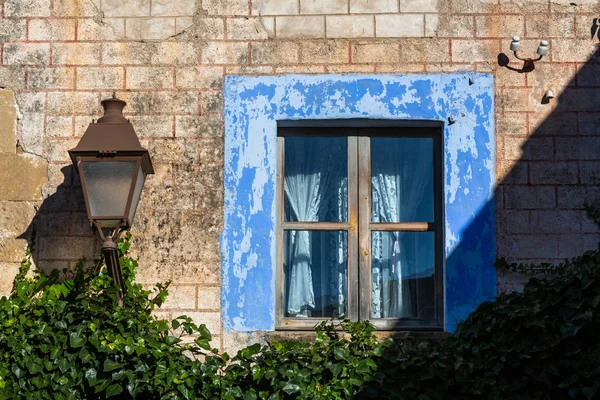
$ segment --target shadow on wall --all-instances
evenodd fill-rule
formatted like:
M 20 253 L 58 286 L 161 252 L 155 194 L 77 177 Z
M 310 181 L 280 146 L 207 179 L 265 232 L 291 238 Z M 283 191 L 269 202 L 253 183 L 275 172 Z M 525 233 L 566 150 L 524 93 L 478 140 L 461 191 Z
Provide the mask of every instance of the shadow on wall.
M 497 257 L 506 257 L 508 261 L 533 262 L 559 262 L 597 247 L 600 232 L 597 226 L 587 219 L 583 206 L 585 201 L 600 208 L 600 64 L 597 57 L 598 47 L 595 55 L 582 66 L 557 98 L 549 101 L 557 101 L 551 113 L 539 121 L 533 120 L 537 114 L 520 111 L 508 112 L 496 120 L 497 144 L 503 152 L 502 157 L 503 162 L 515 150 L 519 152 L 513 163 L 498 185 L 489 207 L 485 207 L 462 234 L 461 238 L 473 238 L 481 234 L 481 227 L 488 219 L 487 212 L 496 207 Z M 498 291 L 503 292 L 519 290 L 527 278 L 520 275 L 498 271 Z M 459 258 L 463 265 L 476 254 L 472 249 L 463 247 L 472 240 L 463 240 L 449 256 L 446 262 L 455 262 Z M 423 338 L 418 334 L 400 334 L 392 335 L 396 341 L 411 340 L 419 342 Z M 534 94 L 539 94 L 539 101 L 542 105 L 545 88 L 533 87 Z M 503 103 L 495 105 L 497 115 L 503 113 Z M 536 68 L 543 69 L 546 65 L 540 64 Z M 449 294 L 446 301 L 454 301 Z
M 597 247 L 599 230 L 595 224 L 589 221 L 583 208 L 585 201 L 600 208 L 600 66 L 597 56 L 600 44 L 596 46 L 596 52 L 577 72 L 557 98 L 548 100 L 544 95 L 547 88 L 533 86 L 531 96 L 542 105 L 539 110 L 556 103 L 551 113 L 546 116 L 535 113 L 512 112 L 504 114 L 501 126 L 497 126 L 497 138 L 502 150 L 502 161 L 513 165 L 502 167 L 507 172 L 496 188 L 497 255 L 511 261 L 531 262 L 535 263 L 548 262 L 557 263 Z M 504 292 L 518 290 L 525 279 L 498 271 L 498 290 Z M 546 66 L 541 63 L 536 67 L 542 71 Z M 507 97 L 504 91 L 504 101 L 511 101 Z M 527 124 L 527 130 L 523 130 L 522 124 Z M 529 133 L 522 137 L 521 132 Z
M 90 260 L 99 254 L 100 245 L 88 220 L 85 205 L 83 194 L 78 176 L 73 165 L 62 167 L 63 181 L 50 196 L 43 201 L 34 218 L 26 230 L 17 238 L 27 240 L 34 250 L 33 257 L 36 267 L 44 273 L 48 273 L 54 269 L 74 268 L 75 261 L 81 257 Z

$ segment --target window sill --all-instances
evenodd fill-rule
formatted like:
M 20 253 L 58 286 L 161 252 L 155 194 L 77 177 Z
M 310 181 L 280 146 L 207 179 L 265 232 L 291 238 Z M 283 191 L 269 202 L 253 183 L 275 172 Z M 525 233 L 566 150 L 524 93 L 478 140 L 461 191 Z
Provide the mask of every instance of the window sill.
M 397 343 L 408 341 L 442 341 L 451 335 L 450 333 L 441 331 L 377 331 L 373 334 L 381 341 L 391 338 Z M 273 331 L 271 332 L 265 332 L 264 337 L 268 343 L 275 342 L 280 342 L 297 341 L 307 343 L 311 343 L 315 341 L 316 337 L 316 333 L 313 331 Z

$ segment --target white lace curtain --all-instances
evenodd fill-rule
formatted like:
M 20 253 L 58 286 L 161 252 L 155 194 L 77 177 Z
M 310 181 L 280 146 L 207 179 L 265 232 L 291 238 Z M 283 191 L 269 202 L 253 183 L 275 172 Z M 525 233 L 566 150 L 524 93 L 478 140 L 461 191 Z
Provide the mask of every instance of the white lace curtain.
M 312 140 L 305 138 L 286 138 L 285 166 L 284 189 L 285 197 L 296 221 L 325 221 L 334 217 L 338 220 L 345 220 L 347 212 L 347 179 L 340 167 L 339 154 L 332 152 L 339 138 Z M 337 314 L 344 313 L 346 290 L 346 247 L 345 238 L 341 232 L 320 233 L 321 242 L 318 247 L 329 249 L 329 254 L 313 254 L 313 234 L 309 231 L 291 231 L 288 236 L 285 262 L 287 275 L 286 302 L 286 312 L 289 316 L 306 317 L 311 316 L 311 312 L 315 307 L 315 286 L 313 282 L 313 265 L 318 264 L 323 270 L 319 277 L 320 298 L 329 298 Z
M 422 157 L 431 151 L 431 142 L 415 139 L 403 139 L 411 146 L 385 146 L 385 141 L 380 142 L 381 146 L 373 146 L 371 151 L 372 163 L 372 222 L 413 222 L 420 204 L 424 198 L 424 190 L 427 184 L 427 173 L 432 167 L 431 160 Z M 404 233 L 375 231 L 372 236 L 372 318 L 412 317 L 411 295 L 406 278 L 408 274 L 407 252 L 405 246 Z

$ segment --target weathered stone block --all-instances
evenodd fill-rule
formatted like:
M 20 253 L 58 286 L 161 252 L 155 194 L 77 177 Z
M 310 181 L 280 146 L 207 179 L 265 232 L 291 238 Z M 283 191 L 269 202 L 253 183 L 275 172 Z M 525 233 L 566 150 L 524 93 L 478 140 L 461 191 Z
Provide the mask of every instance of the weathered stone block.
M 223 110 L 223 103 L 222 92 L 217 92 L 208 91 L 200 93 L 200 102 L 201 114 L 221 114 Z
M 392 14 L 388 15 L 375 15 L 376 31 L 376 37 L 423 37 L 425 33 L 425 19 L 423 15 L 417 14 Z
M 176 34 L 175 25 L 175 18 L 127 18 L 125 23 L 126 25 L 126 38 L 134 40 L 151 40 L 166 39 L 175 35 Z
M 332 38 L 354 38 L 373 37 L 375 33 L 374 17 L 369 15 L 355 15 L 343 16 L 326 16 L 326 23 L 327 37 Z
M 259 18 L 244 17 L 242 18 L 231 18 L 227 19 L 227 30 L 229 39 L 238 40 L 254 40 L 267 39 L 269 35 L 263 26 Z
M 559 62 L 580 62 L 584 63 L 590 61 L 596 61 L 600 59 L 598 52 L 598 44 L 595 42 L 588 39 L 562 39 L 556 39 L 552 41 L 552 60 Z
M 26 232 L 36 213 L 33 203 L 20 201 L 0 201 L 0 233 L 18 236 Z
M 526 138 L 508 136 L 504 138 L 504 153 L 503 155 L 506 160 L 552 160 L 554 157 L 554 150 L 553 139 L 550 137 L 536 137 Z
M 0 86 L 13 89 L 23 89 L 25 86 L 25 70 L 20 67 L 10 67 L 0 67 Z
M 597 207 L 600 206 L 600 187 L 567 186 L 567 187 L 557 187 L 558 207 L 562 209 L 582 209 L 585 202 L 587 202 Z
M 43 113 L 46 109 L 46 94 L 43 92 L 20 92 L 15 94 L 17 101 L 19 105 L 19 111 L 27 113 Z
M 151 6 L 151 0 L 130 0 L 126 1 L 118 0 L 103 0 L 102 7 L 102 11 L 106 17 L 139 17 L 150 16 Z
M 204 49 L 202 55 L 202 64 L 247 64 L 249 52 L 248 44 L 243 42 L 209 42 Z
M 556 158 L 560 160 L 596 160 L 600 159 L 600 138 L 590 137 L 558 137 L 555 139 L 556 153 Z
M 448 40 L 440 39 L 433 41 L 426 39 L 406 39 L 401 42 L 400 49 L 400 59 L 405 62 L 419 62 L 426 63 L 449 62 L 450 58 L 449 48 L 449 44 Z
M 497 217 L 498 225 L 498 232 L 506 233 L 510 234 L 529 233 L 530 231 L 529 217 L 530 211 L 512 210 L 498 210 L 498 219 Z
M 81 258 L 90 259 L 94 257 L 95 243 L 95 237 L 43 237 L 38 239 L 39 249 L 39 258 L 46 260 L 77 260 Z
M 63 67 L 57 68 L 59 67 L 53 68 L 48 67 L 46 68 L 33 68 L 28 71 L 28 88 L 36 90 L 61 89 L 74 89 L 74 69 L 70 67 L 65 68 Z
M 249 15 L 250 9 L 248 0 L 202 0 L 202 8 L 210 15 Z
M 92 92 L 84 92 L 79 91 L 75 92 L 48 92 L 47 112 L 51 115 L 63 115 L 68 116 L 76 114 L 77 115 L 83 115 L 91 117 L 98 115 L 100 112 L 100 106 L 98 93 Z
M 348 0 L 330 0 L 326 1 L 316 0 L 300 0 L 300 14 L 344 14 L 348 12 Z
M 547 211 L 533 210 L 531 213 L 531 230 L 535 233 L 572 233 L 581 232 L 580 212 L 576 211 L 564 211 L 555 210 Z
M 496 120 L 496 132 L 500 135 L 504 135 L 527 136 L 527 115 L 523 113 L 498 113 Z
M 24 154 L 16 154 L 2 153 L 0 156 L 0 171 L 10 171 L 10 173 L 4 173 L 0 174 L 0 200 L 17 201 L 35 201 L 40 200 L 42 195 L 41 190 L 47 182 L 47 163 L 41 158 Z
M 457 62 L 464 62 L 468 63 L 479 62 L 487 62 L 495 59 L 500 51 L 497 40 L 480 40 L 476 41 L 470 40 L 452 40 L 452 61 Z
M 173 283 L 194 283 L 215 284 L 220 282 L 221 271 L 220 267 L 219 254 L 212 251 L 203 251 L 200 256 L 199 261 L 190 261 L 182 262 L 172 267 L 173 273 Z
M 476 37 L 511 37 L 516 35 L 523 36 L 524 32 L 524 17 L 521 15 L 490 15 L 486 16 L 478 16 L 475 18 L 476 24 Z
M 0 153 L 6 152 L 7 153 L 14 153 L 16 150 L 17 112 L 14 93 L 10 90 L 0 90 Z
M 173 87 L 174 81 L 173 72 L 173 68 L 167 67 L 127 67 L 127 89 L 135 89 L 152 88 L 156 89 Z
M 122 89 L 124 85 L 124 69 L 120 67 L 79 67 L 77 74 L 77 88 L 86 90 L 111 89 Z
M 447 14 L 443 14 L 438 16 L 436 33 L 438 37 L 455 38 L 468 38 L 474 36 L 474 20 L 473 16 Z M 428 14 L 426 18 L 430 17 L 432 14 Z
M 568 184 L 572 185 L 578 183 L 578 164 L 575 162 L 536 162 L 530 164 L 530 184 Z
M 175 309 L 181 309 L 192 310 L 196 309 L 197 301 L 197 286 L 176 286 L 174 285 L 169 287 L 169 295 L 161 308 L 166 310 Z
M 511 209 L 535 209 L 554 208 L 556 203 L 555 200 L 555 190 L 554 186 L 504 186 L 504 199 L 506 208 Z
M 574 33 L 575 19 L 575 15 L 561 14 L 537 14 L 532 15 L 528 15 L 526 21 L 526 34 L 528 38 L 536 37 L 544 39 L 547 39 L 551 37 L 557 37 L 566 38 L 573 37 Z M 591 23 L 586 27 L 589 32 L 589 30 Z
M 221 288 L 219 287 L 200 286 L 198 289 L 198 303 L 197 308 L 201 310 L 219 310 L 221 305 Z
M 221 116 L 176 116 L 176 137 L 185 138 L 216 137 L 222 137 L 223 133 L 222 118 Z
M 186 160 L 190 162 L 197 162 L 198 158 L 198 141 L 194 140 L 188 140 L 179 139 L 175 140 L 156 140 L 152 141 L 149 149 L 154 161 L 171 163 L 177 160 Z
M 596 185 L 600 184 L 600 162 L 586 161 L 582 161 L 584 162 L 580 162 L 580 179 L 582 184 L 587 184 Z
M 438 30 L 440 18 L 439 14 L 425 14 L 425 37 L 436 37 L 438 34 Z
M 93 19 L 82 19 L 78 21 L 77 32 L 78 40 L 111 40 L 120 39 L 125 37 L 125 18 L 104 18 L 100 23 Z
M 18 134 L 17 139 L 19 144 L 25 152 L 38 155 L 42 155 L 43 151 L 44 113 L 23 113 L 18 122 Z
M 498 4 L 498 0 L 453 0 L 451 4 L 451 13 L 488 13 L 493 12 L 493 6 Z
M 598 249 L 598 242 L 597 235 L 593 234 L 589 235 L 580 235 L 566 234 L 559 237 L 559 257 L 563 259 L 576 257 L 582 255 L 586 251 Z
M 151 7 L 151 16 L 190 16 L 194 14 L 196 10 L 197 4 L 196 0 L 153 0 Z
M 152 42 L 109 42 L 102 45 L 102 63 L 108 65 L 135 64 L 149 64 L 153 56 L 157 51 L 157 44 Z
M 327 41 L 303 41 L 301 44 L 302 59 L 301 60 L 302 63 L 329 63 L 333 64 L 340 63 L 348 63 L 350 58 L 349 55 L 349 47 L 347 41 L 341 41 L 329 40 Z
M 212 333 L 216 334 L 220 334 L 222 329 L 221 320 L 221 312 L 189 312 L 185 314 L 192 318 L 193 323 L 197 325 L 204 324 L 208 330 Z
M 53 0 L 54 8 L 54 15 L 61 17 L 94 17 L 100 15 L 100 0 Z
M 367 14 L 376 13 L 396 13 L 399 11 L 398 6 L 398 0 L 350 0 L 349 8 L 351 13 L 363 13 Z
M 0 25 L 0 41 L 20 41 L 26 39 L 26 20 L 8 19 L 3 19 Z
M 6 65 L 26 65 L 47 64 L 49 60 L 49 45 L 46 43 L 12 43 L 4 45 L 3 54 L 3 60 Z
M 56 162 L 66 162 L 70 160 L 68 153 L 68 151 L 76 146 L 79 141 L 79 138 L 72 139 L 60 138 L 49 138 L 44 141 L 44 155 L 49 161 Z
M 399 45 L 397 42 L 385 41 L 373 41 L 367 40 L 365 41 L 356 41 L 352 43 L 351 56 L 351 61 L 354 63 L 384 62 L 400 62 L 400 56 Z
M 75 20 L 69 19 L 32 19 L 29 23 L 29 40 L 44 41 L 50 40 L 55 41 L 75 40 Z
M 131 120 L 137 135 L 141 138 L 166 138 L 173 137 L 173 116 L 133 116 Z
M 194 114 L 198 112 L 199 102 L 198 92 L 193 91 L 181 91 L 158 92 L 153 93 L 149 103 L 149 110 L 154 113 L 163 114 Z
M 439 0 L 400 0 L 400 12 L 404 13 L 407 12 L 439 12 Z
M 50 16 L 50 2 L 46 0 L 30 0 L 26 1 L 20 0 L 4 0 L 4 17 L 46 17 Z
M 66 117 L 48 116 L 46 119 L 46 128 L 45 133 L 46 137 L 71 137 L 73 134 L 73 117 Z
M 14 278 L 18 274 L 20 264 L 14 263 L 2 262 L 0 265 L 0 273 L 3 278 L 0 282 L 0 297 L 10 295 Z
M 291 16 L 287 17 L 276 17 L 276 36 L 279 38 L 320 38 L 325 37 L 325 18 L 321 16 Z
M 261 4 L 260 15 L 290 15 L 299 14 L 299 0 L 263 0 Z
M 194 65 L 198 63 L 201 51 L 201 46 L 195 42 L 177 42 L 170 41 L 166 42 L 162 42 L 157 45 L 156 51 L 151 55 L 151 64 L 160 64 L 181 66 L 182 65 Z
M 52 60 L 53 64 L 84 65 L 88 65 L 99 64 L 101 51 L 99 43 L 82 43 L 78 42 L 76 43 L 54 43 L 52 46 Z
M 280 64 L 299 63 L 299 46 L 296 42 L 278 41 L 268 41 L 264 42 L 252 43 L 252 64 Z
M 511 260 L 520 259 L 541 259 L 558 258 L 558 237 L 554 235 L 539 236 L 523 235 L 507 235 L 501 237 L 499 241 L 498 252 L 498 257 L 505 257 Z

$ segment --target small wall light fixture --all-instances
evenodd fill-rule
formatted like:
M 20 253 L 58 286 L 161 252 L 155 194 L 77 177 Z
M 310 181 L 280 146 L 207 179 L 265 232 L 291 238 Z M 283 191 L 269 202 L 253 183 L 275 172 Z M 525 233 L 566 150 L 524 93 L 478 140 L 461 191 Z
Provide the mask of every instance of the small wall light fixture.
M 520 50 L 520 36 L 514 36 L 511 41 L 510 48 L 513 52 L 516 58 L 524 62 L 523 66 L 519 72 L 529 72 L 533 71 L 535 67 L 534 62 L 540 60 L 547 55 L 549 49 L 548 42 L 542 39 L 537 49 L 537 53 L 539 57 L 535 58 L 525 58 L 518 55 L 518 51 Z
M 123 295 L 126 289 L 122 276 L 116 243 L 121 233 L 131 227 L 146 176 L 154 172 L 148 151 L 142 147 L 132 125 L 123 115 L 122 111 L 127 103 L 114 97 L 101 102 L 105 113 L 96 123 L 92 122 L 75 148 L 69 150 L 69 154 L 80 177 L 89 220 L 97 229 L 103 242 L 102 251 L 107 265 L 108 273 L 119 288 L 117 295 L 119 305 L 123 306 Z

